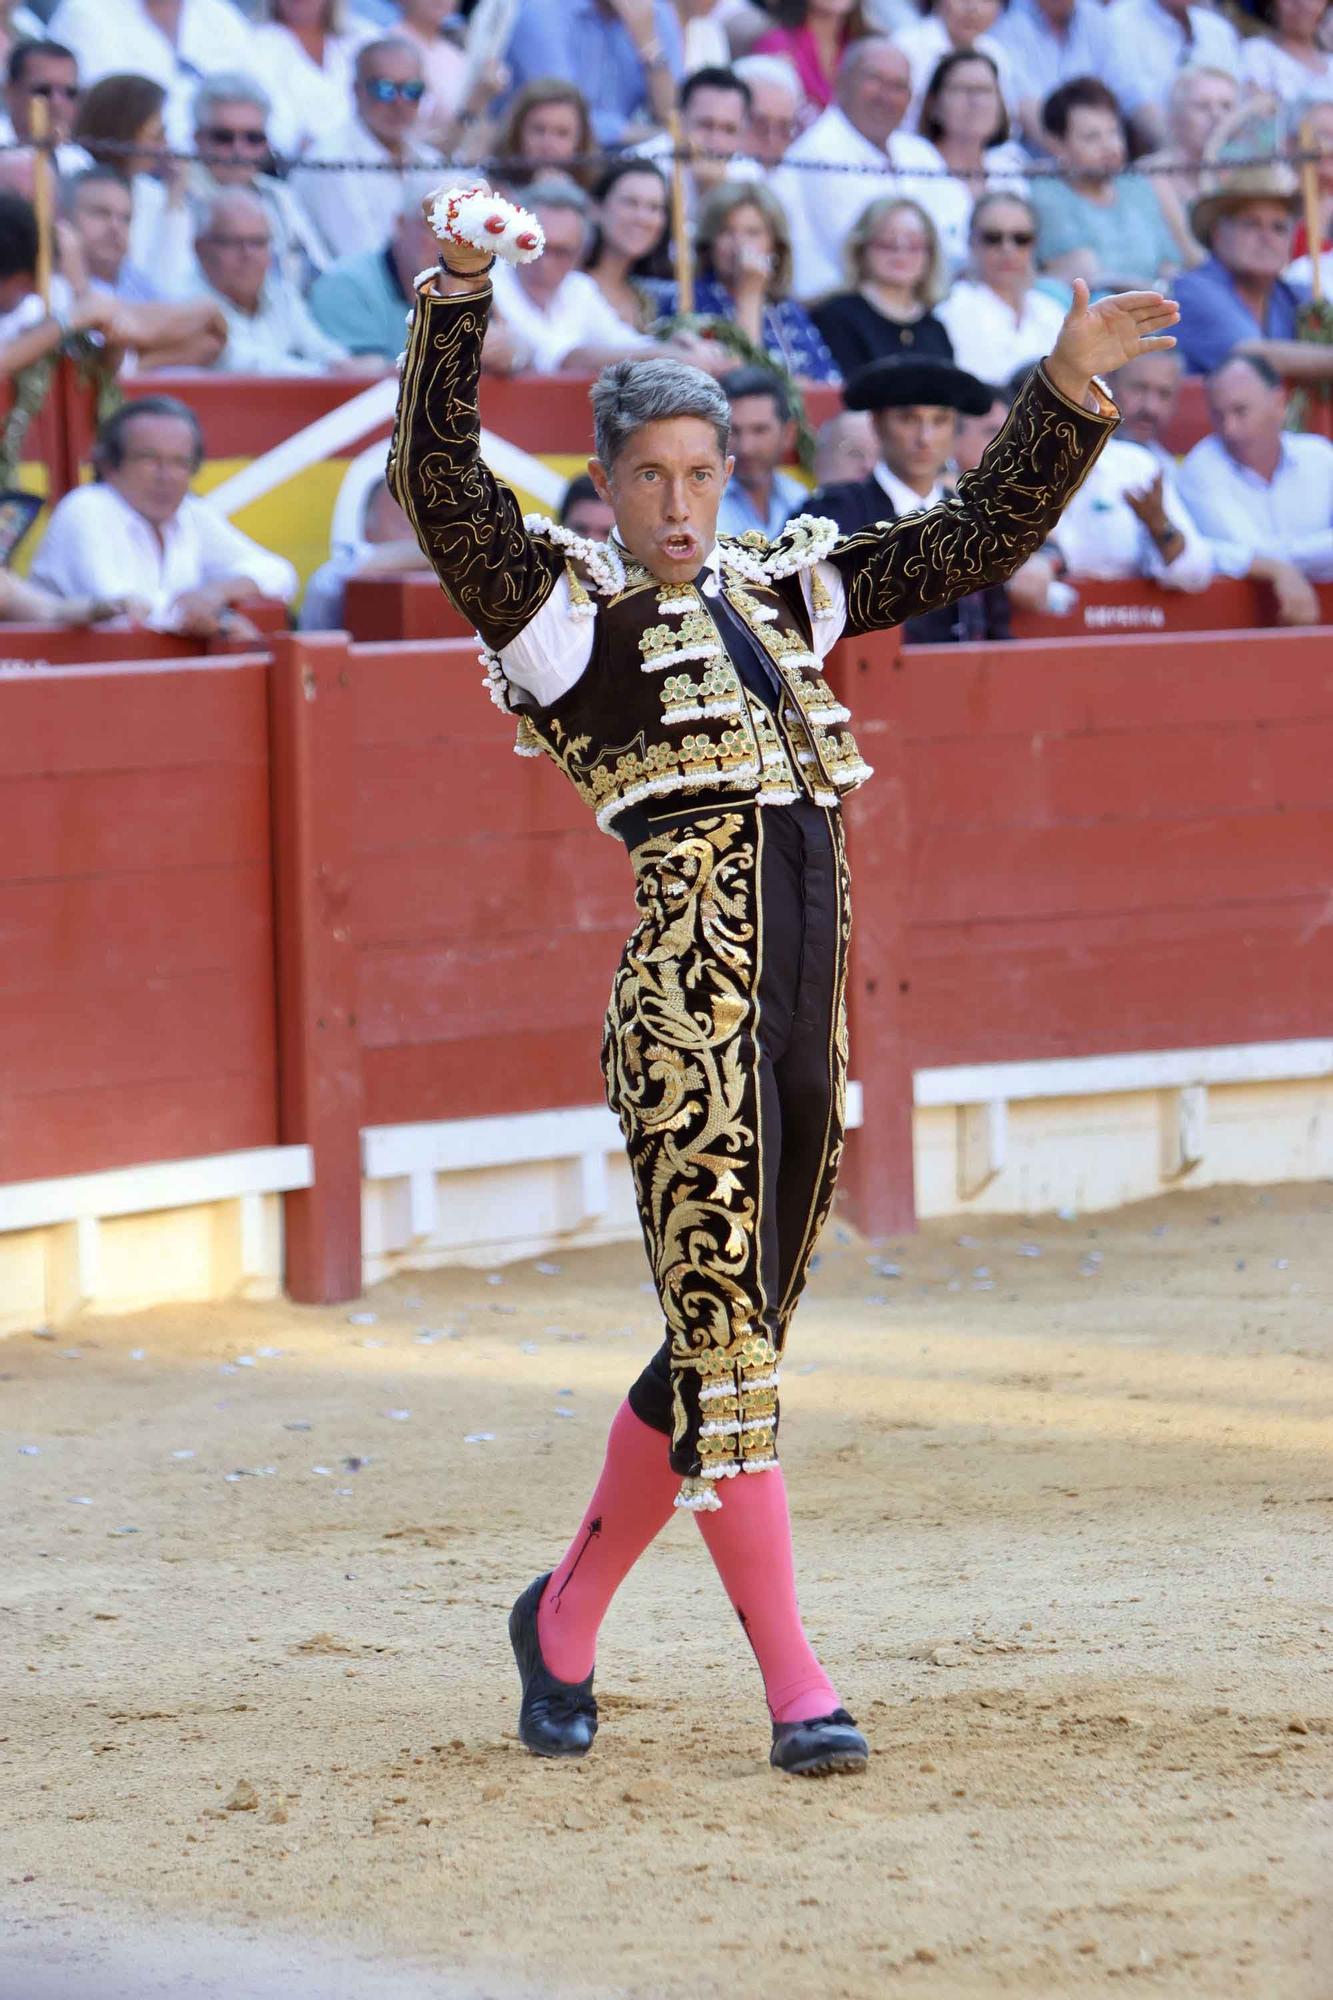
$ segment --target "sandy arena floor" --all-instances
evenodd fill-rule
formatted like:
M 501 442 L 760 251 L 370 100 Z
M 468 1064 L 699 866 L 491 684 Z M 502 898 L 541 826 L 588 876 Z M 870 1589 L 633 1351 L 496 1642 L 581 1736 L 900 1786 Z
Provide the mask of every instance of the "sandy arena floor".
M 505 1616 L 516 1590 L 560 1555 L 595 1476 L 612 1410 L 657 1335 L 640 1252 L 629 1247 L 486 1276 L 448 1272 L 394 1282 L 354 1308 L 178 1308 L 0 1343 L 0 1995 L 5 2000 L 269 2000 L 635 1996 L 635 2000 L 971 2000 L 971 1996 L 1196 1995 L 1212 2000 L 1324 2000 L 1333 1995 L 1333 1187 L 1181 1196 L 1106 1218 L 937 1225 L 878 1259 L 834 1229 L 787 1357 L 783 1443 L 811 1634 L 876 1749 L 865 1778 L 811 1784 L 771 1774 L 758 1678 L 691 1520 L 677 1517 L 612 1607 L 598 1666 L 603 1730 L 586 1764 L 552 1767 L 521 1752 Z

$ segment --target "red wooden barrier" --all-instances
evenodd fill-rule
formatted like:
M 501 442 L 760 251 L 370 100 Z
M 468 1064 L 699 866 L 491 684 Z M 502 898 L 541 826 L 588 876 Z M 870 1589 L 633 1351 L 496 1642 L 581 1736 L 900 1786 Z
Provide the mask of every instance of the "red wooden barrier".
M 254 653 L 258 640 L 224 633 L 206 642 L 136 626 L 85 627 L 39 623 L 0 623 L 0 666 L 9 661 L 54 666 L 177 660 L 197 661 L 201 655 L 212 657 Z M 287 606 L 271 600 L 255 600 L 238 607 L 265 638 L 288 628 Z
M 346 631 L 359 642 L 420 641 L 438 639 L 474 639 L 473 627 L 457 612 L 432 574 L 383 574 L 349 579 L 345 587 L 343 617 Z
M 1150 580 L 1136 578 L 1108 581 L 1071 578 L 1080 599 L 1070 614 L 1059 616 L 1034 613 L 1015 606 L 1012 619 L 1014 639 L 1061 638 L 1155 632 L 1197 632 L 1238 633 L 1275 626 L 1277 606 L 1269 587 L 1241 579 L 1217 578 L 1200 593 L 1167 589 Z M 1333 584 L 1315 586 L 1324 622 L 1333 625 Z
M 0 678 L 0 1129 L 0 1183 L 269 1145 L 276 1139 L 265 665 L 251 657 L 224 663 L 27 670 Z

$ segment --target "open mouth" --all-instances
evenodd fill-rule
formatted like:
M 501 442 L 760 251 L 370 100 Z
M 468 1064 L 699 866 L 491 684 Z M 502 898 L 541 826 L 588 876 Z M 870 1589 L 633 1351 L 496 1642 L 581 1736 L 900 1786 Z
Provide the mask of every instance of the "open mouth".
M 672 561 L 686 561 L 694 554 L 697 544 L 693 535 L 681 533 L 666 537 L 662 544 L 664 554 Z

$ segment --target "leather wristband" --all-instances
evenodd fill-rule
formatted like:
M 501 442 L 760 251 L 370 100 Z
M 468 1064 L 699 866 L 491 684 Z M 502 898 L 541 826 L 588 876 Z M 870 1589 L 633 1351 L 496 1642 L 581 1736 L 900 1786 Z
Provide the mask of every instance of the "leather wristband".
M 480 280 L 488 275 L 497 260 L 493 254 L 487 265 L 478 271 L 465 273 L 449 265 L 441 252 L 438 261 L 441 269 L 447 274 L 461 280 Z

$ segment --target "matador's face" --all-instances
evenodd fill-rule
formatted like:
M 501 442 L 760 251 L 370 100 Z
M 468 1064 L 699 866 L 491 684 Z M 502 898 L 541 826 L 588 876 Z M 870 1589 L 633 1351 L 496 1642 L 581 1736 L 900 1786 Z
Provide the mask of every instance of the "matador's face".
M 659 580 L 674 584 L 693 580 L 715 544 L 718 508 L 734 461 L 720 452 L 714 426 L 696 417 L 675 417 L 641 425 L 633 432 L 608 469 L 594 458 L 588 467 L 598 492 L 614 510 L 616 531 L 629 553 Z

